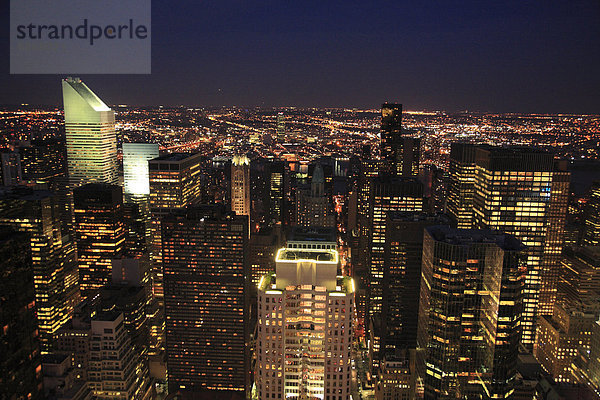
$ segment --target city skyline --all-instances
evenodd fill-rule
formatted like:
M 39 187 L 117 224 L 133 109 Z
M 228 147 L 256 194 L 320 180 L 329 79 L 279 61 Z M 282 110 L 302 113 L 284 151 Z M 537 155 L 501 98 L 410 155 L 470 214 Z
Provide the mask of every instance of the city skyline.
M 167 48 L 160 37 L 152 42 L 168 52 L 184 46 L 187 54 L 169 58 L 169 75 L 92 77 L 58 76 L 35 89 L 41 102 L 45 92 L 63 93 L 63 105 L 0 107 L 0 273 L 8 281 L 0 285 L 0 350 L 7 355 L 0 363 L 0 392 L 18 400 L 278 400 L 483 400 L 600 399 L 600 115 L 424 111 L 409 104 L 428 97 L 426 83 L 422 98 L 397 87 L 406 77 L 368 66 L 391 67 L 404 43 L 391 43 L 403 31 L 428 28 L 393 16 L 446 11 L 448 6 L 348 5 L 338 8 L 317 4 L 286 21 L 285 15 L 298 7 L 261 3 L 243 7 L 209 6 L 207 12 L 230 18 L 221 40 L 239 35 L 251 41 L 262 34 L 272 40 L 280 30 L 310 39 L 317 33 L 331 33 L 352 20 L 361 29 L 338 31 L 341 52 L 372 21 L 398 23 L 373 27 L 372 35 L 353 42 L 366 70 L 356 70 L 353 58 L 326 77 L 316 73 L 336 61 L 337 51 L 317 64 L 302 85 L 310 91 L 295 90 L 297 75 L 283 81 L 276 71 L 265 91 L 253 91 L 254 82 L 231 94 L 219 81 L 229 73 L 232 85 L 253 76 L 251 59 L 239 64 L 242 74 L 224 67 L 209 77 L 222 96 L 215 100 L 198 90 L 206 76 L 194 80 L 195 64 L 178 74 L 180 64 L 191 60 L 190 48 L 208 43 L 187 38 Z M 488 104 L 502 104 L 504 89 L 520 108 L 535 98 L 538 106 L 580 104 L 593 98 L 554 97 L 524 84 L 516 91 L 505 70 L 503 91 L 492 83 L 508 52 L 483 56 L 508 43 L 514 33 L 497 30 L 509 26 L 537 7 L 525 6 L 474 7 L 459 17 L 454 9 L 430 30 L 442 34 L 449 24 L 456 30 L 500 35 L 472 58 L 455 53 L 462 63 L 479 60 L 462 71 L 471 83 L 454 79 L 451 67 L 430 85 L 458 84 L 474 100 L 485 90 Z M 157 87 L 163 100 L 193 96 L 205 102 L 261 98 L 286 92 L 290 101 L 312 101 L 312 107 L 132 106 L 127 99 L 153 99 Z M 283 46 L 290 37 L 283 34 L 280 52 L 262 54 L 266 61 L 299 54 L 312 42 Z M 318 107 L 345 95 L 345 101 L 378 102 L 367 109 Z M 551 42 L 567 28 L 560 25 L 552 35 L 542 30 L 543 41 L 561 51 L 573 35 Z M 552 4 L 520 32 L 552 20 L 562 4 Z M 228 48 L 205 54 L 218 64 L 240 54 L 238 47 Z M 367 43 L 378 36 L 379 57 L 368 58 Z M 546 71 L 560 71 L 551 63 L 536 77 L 552 87 Z M 522 53 L 535 36 L 515 44 L 514 55 Z M 582 9 L 561 17 L 566 25 L 574 22 Z M 164 20 L 177 14 L 170 9 L 158 18 L 157 34 Z M 214 18 L 193 30 L 196 34 L 219 22 Z M 469 18 L 491 26 L 461 26 Z M 349 89 L 330 90 L 343 79 Z M 318 28 L 331 14 L 340 18 Z M 349 92 L 370 86 L 356 98 Z M 405 53 L 407 63 L 423 62 Z M 444 67 L 441 61 L 423 74 Z M 489 76 L 486 83 L 473 68 Z M 562 82 L 549 89 L 559 94 Z M 266 12 L 258 24 L 251 21 Z

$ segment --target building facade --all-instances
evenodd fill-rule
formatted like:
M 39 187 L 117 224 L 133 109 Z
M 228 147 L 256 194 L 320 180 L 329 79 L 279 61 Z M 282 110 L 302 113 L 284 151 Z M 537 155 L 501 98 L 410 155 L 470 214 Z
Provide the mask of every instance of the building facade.
M 117 147 L 114 112 L 78 78 L 69 78 L 62 80 L 62 86 L 65 122 L 68 173 L 70 182 L 73 187 L 92 182 L 102 182 L 110 184 L 117 184 L 118 180 Z
M 121 187 L 100 183 L 91 183 L 74 189 L 75 228 L 79 269 L 79 280 L 82 297 L 88 296 L 111 281 L 112 260 L 122 258 L 126 234 L 123 213 L 123 196 Z
M 0 194 L 0 226 L 8 226 L 17 231 L 27 233 L 29 238 L 35 286 L 35 295 L 40 344 L 43 353 L 50 351 L 52 344 L 52 338 L 55 333 L 72 315 L 74 305 L 79 301 L 78 270 L 73 242 L 69 235 L 63 235 L 61 228 L 61 212 L 60 201 L 56 195 L 48 191 L 39 191 L 26 188 L 14 188 Z
M 234 156 L 232 161 L 231 170 L 231 209 L 238 215 L 250 215 L 250 209 L 251 205 L 250 200 L 250 161 L 247 156 L 243 155 L 244 156 Z
M 304 398 L 308 399 L 347 400 L 351 398 L 351 352 L 354 312 L 354 283 L 351 277 L 338 277 L 339 255 L 336 249 L 325 248 L 327 245 L 306 240 L 301 248 L 286 247 L 279 250 L 276 257 L 276 273 L 263 276 L 259 284 L 258 306 L 257 355 L 255 381 L 259 399 Z
M 169 390 L 193 394 L 210 393 L 214 396 L 237 394 L 244 397 L 250 375 L 247 351 L 249 310 L 248 217 L 227 213 L 219 206 L 201 206 L 164 218 L 162 224 L 162 242 L 164 274 L 167 361 Z
M 197 202 L 200 197 L 201 155 L 197 154 L 175 153 L 149 160 L 150 211 L 151 215 L 151 242 L 150 253 L 152 265 L 153 295 L 162 302 L 163 294 L 163 282 L 161 236 L 161 220 L 164 216 Z
M 514 237 L 489 231 L 453 229 L 447 226 L 426 227 L 423 245 L 423 267 L 420 298 L 417 342 L 419 349 L 419 384 L 424 386 L 424 399 L 487 398 L 507 398 L 512 393 L 515 379 L 521 321 L 521 308 L 525 277 L 525 267 L 522 257 L 523 245 Z

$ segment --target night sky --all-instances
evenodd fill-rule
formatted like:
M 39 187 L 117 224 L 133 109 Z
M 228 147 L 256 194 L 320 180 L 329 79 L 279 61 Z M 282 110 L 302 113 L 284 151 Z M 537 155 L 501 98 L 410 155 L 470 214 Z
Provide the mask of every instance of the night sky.
M 600 113 L 600 1 L 457 1 L 402 2 L 398 1 L 154 1 L 152 7 L 152 75 L 81 75 L 82 79 L 108 104 L 216 106 L 220 105 L 255 106 L 376 107 L 383 101 L 402 102 L 408 110 L 422 109 L 455 111 L 569 113 Z M 1 12 L 2 35 L 1 39 L 0 104 L 61 104 L 60 75 L 9 75 L 8 0 L 3 0 Z

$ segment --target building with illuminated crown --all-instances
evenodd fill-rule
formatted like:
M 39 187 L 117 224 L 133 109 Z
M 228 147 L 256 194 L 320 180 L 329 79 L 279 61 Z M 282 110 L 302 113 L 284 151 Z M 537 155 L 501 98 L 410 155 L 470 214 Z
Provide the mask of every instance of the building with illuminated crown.
M 246 155 L 237 155 L 233 157 L 231 168 L 231 209 L 238 215 L 250 215 L 250 161 Z
M 351 350 L 353 331 L 355 286 L 352 278 L 338 276 L 339 254 L 330 244 L 306 238 L 301 244 L 297 239 L 293 244 L 279 250 L 276 256 L 276 272 L 262 277 L 259 283 L 258 305 L 257 354 L 255 380 L 258 399 L 281 399 L 294 398 L 305 399 L 346 400 L 351 399 Z
M 62 80 L 62 86 L 64 109 L 68 172 L 70 182 L 73 187 L 92 182 L 102 182 L 116 185 L 118 181 L 117 144 L 114 112 L 78 78 L 69 78 Z

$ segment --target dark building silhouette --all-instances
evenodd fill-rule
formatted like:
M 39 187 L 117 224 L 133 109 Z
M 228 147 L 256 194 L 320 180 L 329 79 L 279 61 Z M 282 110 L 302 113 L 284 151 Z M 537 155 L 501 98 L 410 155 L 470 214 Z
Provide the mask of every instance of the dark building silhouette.
M 420 139 L 403 135 L 401 127 L 402 119 L 402 104 L 396 104 L 384 103 L 381 109 L 381 154 L 383 161 L 383 168 L 385 172 L 398 175 L 407 176 L 416 176 L 418 172 L 420 153 Z
M 39 399 L 43 398 L 40 344 L 36 318 L 34 287 L 34 278 L 29 235 L 21 233 L 9 228 L 0 228 L 0 327 L 0 355 L 0 391 L 2 398 L 11 399 Z
M 166 333 L 166 344 L 169 390 L 174 392 L 180 391 L 191 396 L 198 396 L 205 391 L 216 397 L 234 393 L 244 396 L 249 386 L 249 365 L 247 353 L 250 273 L 248 265 L 248 216 L 240 216 L 225 212 L 220 206 L 199 206 L 165 217 L 162 222 L 162 243 L 164 274 Z

